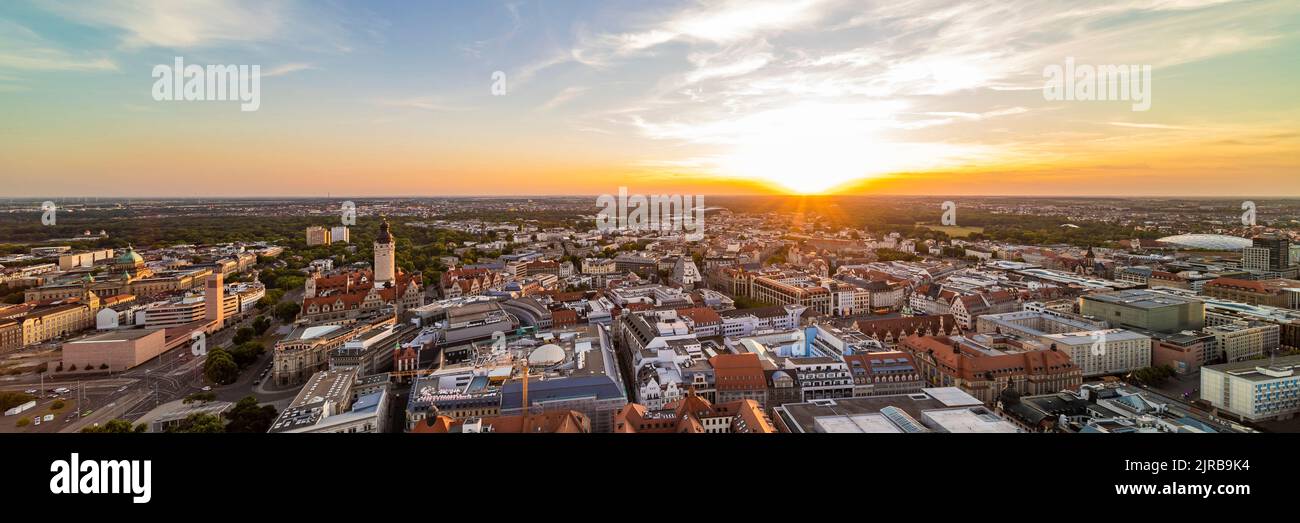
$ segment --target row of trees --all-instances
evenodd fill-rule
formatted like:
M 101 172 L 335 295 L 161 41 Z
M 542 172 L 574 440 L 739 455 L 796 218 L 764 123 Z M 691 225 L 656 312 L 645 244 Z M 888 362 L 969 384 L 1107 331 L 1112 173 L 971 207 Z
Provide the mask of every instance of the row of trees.
M 266 433 L 278 414 L 277 410 L 271 406 L 260 406 L 254 396 L 247 396 L 238 401 L 232 408 L 220 416 L 206 413 L 192 414 L 166 430 L 170 433 Z M 80 432 L 87 433 L 143 433 L 148 429 L 144 424 L 134 425 L 126 419 L 114 419 L 102 425 L 83 428 Z
M 98 366 L 98 370 L 108 370 L 110 366 L 106 363 L 103 363 Z M 73 364 L 73 365 L 68 366 L 66 370 L 70 372 L 72 371 L 76 371 L 79 369 L 77 365 Z M 61 360 L 55 370 L 61 372 L 65 370 L 65 369 Z M 92 365 L 87 365 L 80 370 L 86 371 L 93 370 L 96 368 Z
M 32 395 L 20 392 L 16 392 L 0 391 L 0 411 L 9 409 L 36 399 L 36 397 Z
M 1150 386 L 1156 386 L 1173 377 L 1176 376 L 1176 371 L 1171 365 L 1161 365 L 1142 368 L 1132 372 L 1127 378 L 1138 383 Z
M 260 356 L 265 353 L 266 349 L 264 345 L 258 342 L 248 341 L 229 349 L 221 348 L 214 349 L 208 353 L 207 358 L 204 363 L 204 375 L 210 381 L 219 385 L 229 384 L 235 382 L 243 370 L 255 363 Z

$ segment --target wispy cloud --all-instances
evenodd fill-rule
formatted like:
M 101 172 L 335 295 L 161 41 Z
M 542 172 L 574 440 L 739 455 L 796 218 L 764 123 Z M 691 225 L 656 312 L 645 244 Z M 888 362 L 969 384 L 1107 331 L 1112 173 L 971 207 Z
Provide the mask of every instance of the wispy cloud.
M 974 124 L 997 118 L 1028 123 L 1027 113 L 1057 109 L 1042 99 L 1043 68 L 1072 57 L 1081 63 L 1151 65 L 1158 70 L 1275 45 L 1288 33 L 1285 20 L 1298 14 L 1296 5 L 1275 1 L 1231 5 L 1227 0 L 1129 0 L 1102 5 L 1000 0 L 980 0 L 955 4 L 945 0 L 902 0 L 894 2 L 810 0 L 773 2 L 733 1 L 707 2 L 649 17 L 621 30 L 592 33 L 579 28 L 570 51 L 534 65 L 530 75 L 570 62 L 583 63 L 606 75 L 634 74 L 649 67 L 663 73 L 643 98 L 626 100 L 624 107 L 605 111 L 647 138 L 703 147 L 708 151 L 693 158 L 676 158 L 688 165 L 711 165 L 714 172 L 769 173 L 775 164 L 800 171 L 799 162 L 774 157 L 779 151 L 834 158 L 836 165 L 820 164 L 828 183 L 886 169 L 919 169 L 934 165 L 935 160 L 1022 154 L 1020 142 L 1031 143 L 1042 130 L 1019 125 L 999 130 L 998 140 Z M 965 131 L 934 134 L 940 128 L 959 127 Z M 1168 130 L 1171 124 L 1130 124 Z
M 587 87 L 568 87 L 562 90 L 549 100 L 540 106 L 538 110 L 549 111 L 561 105 L 568 103 L 583 93 L 590 89 Z
M 95 2 L 68 0 L 52 0 L 40 3 L 44 7 L 71 20 L 87 25 L 112 28 L 123 32 L 122 43 L 128 47 L 153 46 L 180 49 L 233 42 L 262 41 L 277 38 L 289 20 L 287 10 L 292 5 L 285 2 L 198 0 L 179 2 L 164 0 L 110 0 Z
M 114 31 L 119 35 L 121 49 L 132 50 L 152 47 L 183 50 L 276 43 L 306 48 L 321 52 L 346 53 L 354 49 L 350 39 L 358 35 L 381 39 L 374 26 L 383 24 L 363 12 L 345 14 L 333 4 L 295 0 L 188 0 L 181 2 L 169 0 L 44 0 L 35 5 L 77 24 Z
M 1144 129 L 1177 130 L 1187 130 L 1192 129 L 1191 127 L 1183 126 L 1154 123 L 1113 122 L 1106 122 L 1110 125 L 1120 127 Z
M 289 63 L 274 67 L 262 72 L 262 77 L 273 77 L 285 75 L 301 71 L 317 69 L 317 67 L 309 63 Z
M 461 53 L 470 58 L 481 58 L 487 49 L 505 44 L 513 39 L 523 27 L 523 20 L 519 9 L 525 2 L 508 2 L 501 6 L 510 19 L 510 28 L 502 34 L 490 38 L 478 40 L 460 46 Z
M 398 108 L 417 109 L 426 111 L 445 112 L 453 112 L 470 110 L 470 107 L 452 104 L 437 96 L 415 96 L 417 97 L 393 98 L 381 98 L 370 100 L 373 104 L 384 107 Z
M 93 53 L 76 53 L 63 49 L 26 27 L 10 21 L 0 19 L 0 69 L 14 69 L 36 71 L 113 71 L 118 69 L 116 62 L 106 56 L 97 56 Z

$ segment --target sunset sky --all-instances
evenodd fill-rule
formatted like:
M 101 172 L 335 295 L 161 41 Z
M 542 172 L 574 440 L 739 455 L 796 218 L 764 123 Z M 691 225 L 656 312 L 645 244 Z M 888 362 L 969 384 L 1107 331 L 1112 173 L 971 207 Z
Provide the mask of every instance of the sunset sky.
M 636 193 L 732 194 L 761 192 L 967 195 L 1300 196 L 1300 1 L 1138 0 L 1111 2 L 756 0 L 711 2 L 583 1 L 131 1 L 7 0 L 0 7 L 0 196 L 388 196 L 615 193 L 621 185 Z M 158 102 L 151 97 L 153 67 L 182 56 L 188 64 L 261 65 L 261 109 L 242 113 L 237 102 Z M 1071 58 L 1078 64 L 1152 66 L 1151 109 L 1139 113 L 1126 101 L 1045 101 L 1043 69 Z M 492 95 L 494 70 L 506 73 L 506 95 Z

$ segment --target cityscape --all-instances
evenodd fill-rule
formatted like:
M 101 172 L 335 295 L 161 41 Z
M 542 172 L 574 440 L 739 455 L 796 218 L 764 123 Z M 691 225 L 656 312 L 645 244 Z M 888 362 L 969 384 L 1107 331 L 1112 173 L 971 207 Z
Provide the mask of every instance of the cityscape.
M 592 197 L 216 200 L 63 199 L 54 202 L 56 225 L 41 225 L 41 202 L 13 200 L 0 205 L 6 239 L 0 331 L 7 432 L 436 432 L 729 433 L 1295 432 L 1300 400 L 1293 392 L 1300 374 L 1300 224 L 1300 200 L 1251 200 L 1257 222 L 1250 225 L 1236 200 L 929 198 L 767 195 L 710 199 L 697 229 L 618 222 L 602 231 Z M 954 208 L 962 226 L 942 224 Z
M 997 510 L 1058 515 L 1079 502 L 1103 510 L 1121 498 L 1168 496 L 1161 511 L 1287 499 L 1286 481 L 1259 481 L 1293 471 L 1289 439 L 1300 437 L 1300 131 L 1300 2 L 1279 0 L 12 0 L 0 3 L 0 439 L 12 485 L 3 501 L 41 514 L 86 509 L 97 518 L 130 504 L 130 516 L 262 510 L 299 516 L 353 507 L 372 517 L 494 517 L 596 498 L 652 502 L 669 489 L 700 488 L 707 496 L 675 496 L 662 506 L 690 515 L 689 498 L 716 511 L 725 492 L 759 499 L 738 505 L 766 518 L 813 518 L 799 494 L 850 493 L 936 518 Z

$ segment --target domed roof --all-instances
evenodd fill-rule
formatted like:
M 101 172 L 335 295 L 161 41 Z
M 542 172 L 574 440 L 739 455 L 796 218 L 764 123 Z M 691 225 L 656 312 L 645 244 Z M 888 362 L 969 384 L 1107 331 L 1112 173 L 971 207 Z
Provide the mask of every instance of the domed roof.
M 532 351 L 528 357 L 528 362 L 530 366 L 548 366 L 555 365 L 564 361 L 566 356 L 565 352 L 560 346 L 553 344 L 546 344 Z
M 1251 246 L 1252 242 L 1250 239 L 1232 236 L 1213 234 L 1186 234 L 1159 238 L 1160 242 L 1188 248 L 1223 250 L 1241 250 Z
M 122 265 L 129 265 L 144 264 L 144 259 L 139 254 L 134 251 L 133 247 L 129 246 L 121 255 L 119 255 L 115 260 L 115 264 Z
M 380 231 L 376 238 L 375 242 L 381 244 L 388 244 L 393 242 L 393 238 L 391 234 L 390 227 L 388 220 L 384 218 L 381 223 L 380 227 Z

